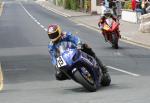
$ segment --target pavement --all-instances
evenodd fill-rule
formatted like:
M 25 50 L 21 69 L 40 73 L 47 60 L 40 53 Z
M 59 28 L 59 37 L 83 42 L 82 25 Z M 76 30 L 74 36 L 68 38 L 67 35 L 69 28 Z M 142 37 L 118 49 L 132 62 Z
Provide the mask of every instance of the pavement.
M 3 88 L 3 77 L 1 67 L 1 63 L 0 65 L 0 92 Z M 3 3 L 2 4 L 0 0 L 0 17 L 2 13 Z
M 100 15 L 92 15 L 88 13 L 74 11 L 72 10 L 67 10 L 62 7 L 57 6 L 50 2 L 46 1 L 35 1 L 39 4 L 47 9 L 64 16 L 68 18 L 72 18 L 70 19 L 79 23 L 81 23 L 87 26 L 99 31 L 99 29 L 97 25 L 98 21 L 100 17 Z M 140 24 L 136 23 L 132 23 L 121 20 L 120 21 L 120 31 L 122 36 L 121 40 L 124 41 L 134 44 L 148 48 L 150 48 L 150 33 L 144 33 L 140 32 L 139 28 L 140 26 Z
M 0 16 L 1 16 L 3 9 L 3 7 L 4 3 L 0 1 Z

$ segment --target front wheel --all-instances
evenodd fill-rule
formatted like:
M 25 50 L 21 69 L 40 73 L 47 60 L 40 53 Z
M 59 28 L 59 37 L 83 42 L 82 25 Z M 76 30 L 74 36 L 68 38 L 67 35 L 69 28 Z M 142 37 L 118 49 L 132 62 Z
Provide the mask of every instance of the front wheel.
M 116 34 L 112 34 L 112 47 L 116 49 L 118 49 L 118 36 L 117 38 Z
M 80 69 L 84 72 L 82 73 L 81 73 L 77 70 L 74 74 L 74 76 L 78 82 L 82 85 L 84 86 L 82 87 L 85 87 L 88 91 L 93 92 L 95 92 L 97 89 L 96 84 L 92 76 L 88 71 L 89 70 L 85 70 L 87 69 L 83 67 Z
M 111 78 L 108 72 L 105 74 L 104 73 L 101 79 L 101 85 L 104 86 L 109 86 L 111 82 Z

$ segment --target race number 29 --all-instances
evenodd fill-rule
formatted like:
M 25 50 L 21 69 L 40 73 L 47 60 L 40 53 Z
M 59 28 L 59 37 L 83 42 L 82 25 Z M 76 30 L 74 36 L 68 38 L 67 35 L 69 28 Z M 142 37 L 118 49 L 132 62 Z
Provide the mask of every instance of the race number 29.
M 57 60 L 57 67 L 61 67 L 66 65 L 66 63 L 62 57 L 61 55 L 60 57 L 59 57 L 55 60 Z

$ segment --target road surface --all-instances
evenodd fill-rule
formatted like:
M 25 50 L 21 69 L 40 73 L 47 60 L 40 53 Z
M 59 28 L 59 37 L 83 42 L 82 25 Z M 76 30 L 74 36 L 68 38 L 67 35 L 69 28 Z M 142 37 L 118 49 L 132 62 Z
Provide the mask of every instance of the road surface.
M 131 103 L 148 103 L 150 100 L 150 81 L 149 83 L 150 75 L 150 71 L 149 67 L 150 61 L 150 50 L 144 48 L 121 42 L 119 41 L 120 49 L 116 50 L 112 49 L 109 44 L 105 43 L 103 38 L 98 32 L 91 29 L 87 28 L 79 23 L 76 23 L 69 19 L 59 15 L 47 10 L 36 4 L 32 2 L 5 1 L 2 14 L 0 18 L 0 62 L 3 75 L 3 89 L 0 93 L 0 101 L 3 103 L 68 103 Z M 79 36 L 84 41 L 88 43 L 93 49 L 96 53 L 99 58 L 109 67 L 109 71 L 112 78 L 112 84 L 108 87 L 104 87 L 100 88 L 97 92 L 90 93 L 81 86 L 73 81 L 69 80 L 63 81 L 56 81 L 54 76 L 55 70 L 50 62 L 49 57 L 47 46 L 49 41 L 48 37 L 46 33 L 48 24 L 53 23 L 59 24 L 65 31 L 70 31 L 74 34 Z

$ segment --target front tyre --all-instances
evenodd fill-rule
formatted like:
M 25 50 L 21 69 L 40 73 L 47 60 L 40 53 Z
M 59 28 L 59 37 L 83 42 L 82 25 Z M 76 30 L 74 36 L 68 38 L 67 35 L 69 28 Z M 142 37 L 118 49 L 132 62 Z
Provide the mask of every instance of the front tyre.
M 82 85 L 84 86 L 82 87 L 85 87 L 88 91 L 93 92 L 95 92 L 97 89 L 95 82 L 92 77 L 92 76 L 88 78 L 83 74 L 85 73 L 81 74 L 78 70 L 74 73 L 74 76 L 78 82 Z
M 104 86 L 109 86 L 111 82 L 111 78 L 108 72 L 104 74 L 103 75 L 101 79 L 101 85 Z
M 116 34 L 112 34 L 112 47 L 116 49 L 120 48 L 118 46 L 118 36 L 117 38 Z

